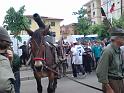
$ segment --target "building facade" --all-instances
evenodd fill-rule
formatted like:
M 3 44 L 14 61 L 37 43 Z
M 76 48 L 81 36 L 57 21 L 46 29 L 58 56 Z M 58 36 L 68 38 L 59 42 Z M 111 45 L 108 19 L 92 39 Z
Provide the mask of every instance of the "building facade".
M 96 24 L 101 22 L 101 16 L 100 12 L 101 2 L 100 0 L 92 0 L 90 1 L 84 5 L 87 9 L 87 14 L 92 23 L 92 24 Z
M 45 17 L 41 16 L 41 18 L 45 24 L 46 25 L 50 25 L 50 31 L 55 32 L 56 36 L 55 39 L 58 40 L 61 38 L 60 31 L 60 22 L 64 20 L 63 19 L 53 18 L 49 17 Z M 26 15 L 29 19 L 31 23 L 31 27 L 30 25 L 31 28 L 29 28 L 33 31 L 34 31 L 39 28 L 37 24 L 34 20 L 32 15 Z M 26 31 L 23 31 L 22 34 L 27 34 Z
M 101 6 L 103 8 L 106 14 L 107 18 L 111 20 L 113 18 L 117 19 L 121 17 L 120 16 L 124 13 L 124 0 L 92 0 L 90 1 L 83 6 L 86 6 L 88 15 L 92 15 L 87 17 L 91 18 L 92 24 L 99 23 L 103 22 L 102 21 L 101 10 Z M 110 8 L 114 7 L 113 8 L 113 9 Z
M 112 18 L 119 19 L 122 14 L 122 9 L 123 11 L 122 6 L 122 0 L 101 0 L 101 8 L 102 6 L 105 12 L 107 17 L 110 19 Z M 111 10 L 111 9 L 113 5 L 113 10 Z
M 65 40 L 67 38 L 67 36 L 77 34 L 75 30 L 75 27 L 76 23 L 72 23 L 68 25 L 65 25 L 61 26 L 60 34 L 62 35 Z

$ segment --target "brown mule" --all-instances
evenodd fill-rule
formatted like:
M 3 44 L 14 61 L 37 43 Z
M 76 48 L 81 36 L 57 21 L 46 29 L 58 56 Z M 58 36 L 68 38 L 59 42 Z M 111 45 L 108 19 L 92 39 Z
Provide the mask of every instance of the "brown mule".
M 48 77 L 49 81 L 49 84 L 47 89 L 48 93 L 55 93 L 55 90 L 57 86 L 57 71 L 56 56 L 55 58 L 56 52 L 55 54 L 56 48 L 51 45 L 49 45 L 51 44 L 45 41 L 45 36 L 49 34 L 50 36 L 49 26 L 45 26 L 43 22 L 41 20 L 39 15 L 38 14 L 34 14 L 33 17 L 35 21 L 36 21 L 39 26 L 39 27 L 40 28 L 35 31 L 34 32 L 30 30 L 26 30 L 31 37 L 29 44 L 30 44 L 30 49 L 31 61 L 31 65 L 33 69 L 34 73 L 34 76 L 36 80 L 37 84 L 37 89 L 38 93 L 42 93 L 42 91 L 41 78 L 46 77 Z

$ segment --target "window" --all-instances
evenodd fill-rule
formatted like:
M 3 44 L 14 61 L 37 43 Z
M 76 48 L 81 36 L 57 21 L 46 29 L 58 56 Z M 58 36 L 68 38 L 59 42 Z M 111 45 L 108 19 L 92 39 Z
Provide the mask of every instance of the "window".
M 94 21 L 92 21 L 92 24 L 96 24 L 96 22 Z
M 95 10 L 93 13 L 93 18 L 95 15 Z
M 51 22 L 51 26 L 55 26 L 55 22 Z
M 93 4 L 93 10 L 94 8 L 94 2 Z

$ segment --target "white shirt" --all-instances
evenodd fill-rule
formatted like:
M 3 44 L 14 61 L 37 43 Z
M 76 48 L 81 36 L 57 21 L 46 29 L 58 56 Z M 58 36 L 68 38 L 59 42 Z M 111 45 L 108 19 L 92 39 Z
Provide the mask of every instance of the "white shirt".
M 84 50 L 82 46 L 80 45 L 75 45 L 75 46 L 71 48 L 72 56 L 72 64 L 83 64 L 83 58 L 82 60 L 83 57 L 82 56 L 85 51 Z
M 72 64 L 76 64 L 76 57 L 77 53 L 76 48 L 74 45 L 71 49 L 72 55 Z
M 83 53 L 85 52 L 84 48 L 80 45 L 76 45 L 76 47 L 75 45 L 77 53 L 76 60 L 77 58 L 76 63 L 77 64 L 83 64 Z

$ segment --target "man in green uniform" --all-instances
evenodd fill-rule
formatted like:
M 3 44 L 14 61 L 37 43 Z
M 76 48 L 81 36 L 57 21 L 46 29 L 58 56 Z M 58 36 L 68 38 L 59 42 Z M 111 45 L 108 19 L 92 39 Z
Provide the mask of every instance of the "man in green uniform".
M 121 53 L 120 46 L 123 46 L 124 44 L 124 30 L 119 28 L 114 28 L 111 33 L 111 43 L 105 48 L 99 61 L 98 68 L 97 66 L 96 72 L 98 79 L 99 82 L 102 83 L 104 93 L 124 93 L 124 88 L 123 77 L 124 79 L 123 70 L 124 68 L 123 67 L 124 63 L 122 59 Z
M 7 51 L 10 46 L 11 42 L 10 38 L 6 30 L 2 27 L 0 27 L 0 93 L 15 93 L 14 90 L 13 84 L 14 82 L 14 75 L 12 71 L 12 69 L 10 63 L 10 59 L 13 59 L 11 58 L 13 54 L 12 53 Z

